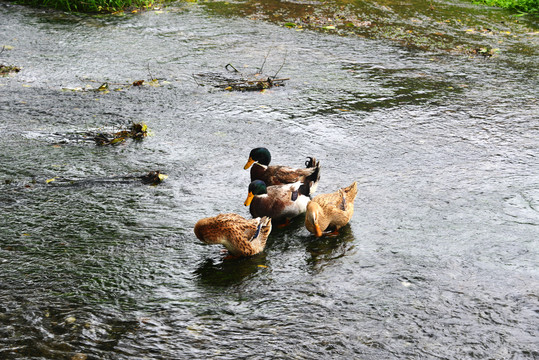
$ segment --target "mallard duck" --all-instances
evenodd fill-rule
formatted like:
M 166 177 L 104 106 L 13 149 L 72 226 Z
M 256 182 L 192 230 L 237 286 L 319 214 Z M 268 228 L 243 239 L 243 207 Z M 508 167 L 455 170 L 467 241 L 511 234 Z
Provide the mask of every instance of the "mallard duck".
M 283 166 L 268 166 L 271 160 L 271 156 L 269 150 L 263 147 L 259 147 L 251 150 L 248 160 L 244 167 L 245 170 L 251 167 L 250 176 L 251 174 L 251 181 L 260 180 L 264 181 L 267 186 L 287 184 L 298 182 L 305 182 L 306 178 L 315 174 L 316 181 L 318 181 L 320 173 L 320 163 L 313 157 L 308 157 L 308 160 L 305 162 L 306 168 L 294 168 Z M 317 188 L 312 188 L 313 193 Z
M 312 183 L 308 178 L 305 183 L 298 182 L 291 184 L 267 186 L 262 180 L 256 180 L 250 183 L 248 190 L 248 196 L 244 203 L 245 206 L 249 206 L 250 212 L 253 217 L 267 216 L 276 221 L 288 223 L 290 219 L 306 211 L 306 207 L 310 199 L 310 188 Z
M 349 222 L 354 212 L 354 202 L 357 192 L 357 182 L 353 182 L 350 186 L 340 189 L 334 193 L 318 195 L 312 199 L 307 206 L 305 221 L 305 225 L 308 231 L 314 234 L 318 237 L 322 236 L 322 232 L 329 228 L 334 230 L 331 234 L 338 235 L 338 230 Z
M 249 256 L 254 255 L 260 252 L 264 249 L 268 235 L 270 234 L 272 227 L 271 219 L 267 217 L 257 218 L 248 220 L 237 214 L 231 213 L 221 214 L 214 217 L 210 217 L 201 219 L 195 225 L 194 230 L 196 237 L 206 244 L 223 244 L 232 256 Z

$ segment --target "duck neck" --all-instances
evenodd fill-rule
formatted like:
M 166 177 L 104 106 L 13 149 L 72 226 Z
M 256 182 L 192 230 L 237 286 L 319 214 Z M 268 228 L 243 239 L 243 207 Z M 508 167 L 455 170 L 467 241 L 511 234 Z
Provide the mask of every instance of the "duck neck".
M 262 165 L 257 163 L 254 163 L 251 168 L 250 175 L 251 173 L 251 181 L 264 179 L 263 178 L 263 176 L 266 170 L 267 166 Z

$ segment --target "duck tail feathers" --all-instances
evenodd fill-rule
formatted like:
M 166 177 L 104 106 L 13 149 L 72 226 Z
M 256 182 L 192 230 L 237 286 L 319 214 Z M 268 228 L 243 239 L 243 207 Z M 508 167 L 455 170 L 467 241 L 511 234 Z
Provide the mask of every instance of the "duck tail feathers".
M 318 163 L 316 159 L 317 158 L 311 157 L 307 157 L 308 160 L 305 163 L 306 168 L 311 168 L 316 167 Z
M 357 181 L 354 181 L 351 185 L 343 189 L 346 194 L 348 202 L 349 201 L 353 201 L 355 198 L 357 194 Z
M 266 239 L 271 231 L 272 226 L 271 223 L 271 218 L 265 216 L 261 218 L 258 218 L 259 222 L 258 223 L 256 232 L 250 240 L 251 242 L 257 240 L 257 239 L 261 241 Z
M 310 184 L 308 185 L 309 189 L 309 195 L 312 193 L 316 192 L 316 191 L 320 177 L 320 169 L 321 171 L 320 162 L 316 161 L 313 172 L 308 176 L 305 179 L 305 183 Z

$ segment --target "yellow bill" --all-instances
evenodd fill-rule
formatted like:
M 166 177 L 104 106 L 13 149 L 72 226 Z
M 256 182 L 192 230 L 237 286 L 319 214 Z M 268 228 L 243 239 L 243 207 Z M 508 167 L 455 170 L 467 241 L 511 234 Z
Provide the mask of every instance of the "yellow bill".
M 249 191 L 248 196 L 244 203 L 245 206 L 249 206 L 251 203 L 254 197 L 254 195 L 251 191 L 250 193 Z
M 250 157 L 249 157 L 248 161 L 244 167 L 244 169 L 248 169 L 255 161 Z
M 322 235 L 322 231 L 319 225 L 318 224 L 314 224 L 315 228 L 315 236 L 317 237 L 321 237 Z

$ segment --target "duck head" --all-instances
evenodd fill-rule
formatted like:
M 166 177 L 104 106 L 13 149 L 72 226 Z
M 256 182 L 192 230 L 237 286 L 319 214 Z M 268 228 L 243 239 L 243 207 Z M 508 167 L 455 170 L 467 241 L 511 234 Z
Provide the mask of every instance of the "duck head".
M 248 169 L 253 163 L 257 163 L 264 166 L 268 166 L 271 160 L 271 156 L 269 150 L 266 148 L 262 147 L 258 147 L 251 150 L 248 161 L 247 162 L 244 167 L 244 169 Z
M 244 205 L 248 207 L 255 196 L 260 195 L 267 194 L 267 187 L 264 181 L 259 180 L 255 180 L 249 184 L 248 193 L 247 199 L 245 200 Z
M 307 206 L 305 218 L 305 224 L 308 230 L 312 233 L 317 237 L 322 237 L 322 230 L 320 224 L 322 213 L 322 209 L 319 204 L 312 201 L 310 201 Z

